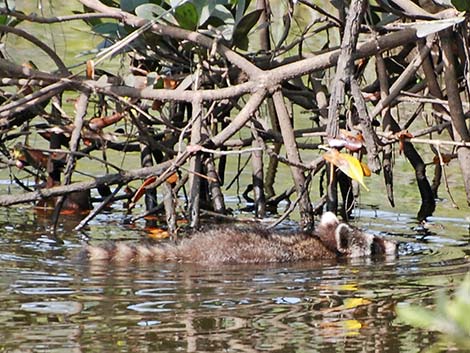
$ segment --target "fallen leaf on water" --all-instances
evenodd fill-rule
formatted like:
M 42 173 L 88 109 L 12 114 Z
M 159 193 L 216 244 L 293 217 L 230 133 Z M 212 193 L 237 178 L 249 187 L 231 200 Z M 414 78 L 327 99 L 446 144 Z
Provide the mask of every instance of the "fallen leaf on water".
M 161 228 L 151 228 L 153 229 L 148 229 L 148 237 L 154 239 L 164 239 L 169 237 L 170 236 L 169 232 Z
M 369 304 L 371 303 L 371 301 L 367 299 L 363 298 L 346 298 L 344 301 L 344 307 L 348 309 L 356 308 L 356 307 Z

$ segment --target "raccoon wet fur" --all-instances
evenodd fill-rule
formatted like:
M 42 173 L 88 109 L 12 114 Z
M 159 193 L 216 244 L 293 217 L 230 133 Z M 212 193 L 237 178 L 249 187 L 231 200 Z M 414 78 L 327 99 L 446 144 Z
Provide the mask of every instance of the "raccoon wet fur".
M 302 233 L 288 234 L 280 234 L 257 228 L 218 228 L 196 233 L 189 238 L 185 238 L 177 245 L 168 244 L 148 245 L 131 245 L 123 243 L 117 243 L 106 246 L 87 246 L 84 251 L 86 256 L 92 261 L 135 262 L 146 262 L 150 261 L 163 262 L 206 263 L 210 264 L 223 263 L 229 264 L 244 263 L 270 263 L 304 261 L 326 259 L 334 259 L 342 257 L 358 257 L 384 255 L 396 255 L 397 246 L 394 242 L 362 232 L 344 223 L 340 223 L 336 216 L 330 212 L 326 212 L 322 217 L 320 223 L 313 234 Z

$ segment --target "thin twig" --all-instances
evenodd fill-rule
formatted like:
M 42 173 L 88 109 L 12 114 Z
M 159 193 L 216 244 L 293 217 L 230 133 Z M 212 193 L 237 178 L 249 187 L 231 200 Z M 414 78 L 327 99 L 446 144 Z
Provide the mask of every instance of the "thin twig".
M 444 183 L 445 187 L 453 206 L 454 207 L 458 209 L 458 207 L 456 203 L 451 194 L 446 170 L 445 165 L 440 149 L 440 145 L 438 143 L 436 146 L 437 154 L 438 152 L 439 162 L 440 163 L 444 176 Z

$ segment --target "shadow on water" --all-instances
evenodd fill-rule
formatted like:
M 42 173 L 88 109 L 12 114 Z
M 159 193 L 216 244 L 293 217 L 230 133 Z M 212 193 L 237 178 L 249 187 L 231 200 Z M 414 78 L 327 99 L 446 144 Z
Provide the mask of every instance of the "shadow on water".
M 114 352 L 119 351 L 186 352 L 255 352 L 259 351 L 284 352 L 304 351 L 321 352 L 418 352 L 436 340 L 434 334 L 410 328 L 395 319 L 394 307 L 398 301 L 431 303 L 436 289 L 456 286 L 469 268 L 468 224 L 460 220 L 442 218 L 434 221 L 441 226 L 425 231 L 414 228 L 410 216 L 383 212 L 361 211 L 358 224 L 372 232 L 401 241 L 399 258 L 386 261 L 359 260 L 345 263 L 324 262 L 283 265 L 218 266 L 208 267 L 183 264 L 129 264 L 122 266 L 77 262 L 75 256 L 80 246 L 80 238 L 72 232 L 73 224 L 62 224 L 63 244 L 55 243 L 47 234 L 47 222 L 28 210 L 2 209 L 0 247 L 0 351 L 43 352 Z M 139 230 L 113 233 L 97 220 L 89 231 L 102 237 L 138 239 Z

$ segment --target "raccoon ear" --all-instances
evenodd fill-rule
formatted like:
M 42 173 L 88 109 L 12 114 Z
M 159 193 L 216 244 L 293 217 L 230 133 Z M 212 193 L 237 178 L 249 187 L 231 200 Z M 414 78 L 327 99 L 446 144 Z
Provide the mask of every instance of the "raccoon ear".
M 339 223 L 339 221 L 335 214 L 332 212 L 328 211 L 323 214 L 320 221 L 320 224 L 324 226 L 331 225 L 338 225 Z
M 340 253 L 345 253 L 348 251 L 349 247 L 349 238 L 351 230 L 351 228 L 346 224 L 342 223 L 340 224 L 339 224 L 335 231 L 335 237 L 337 249 Z

